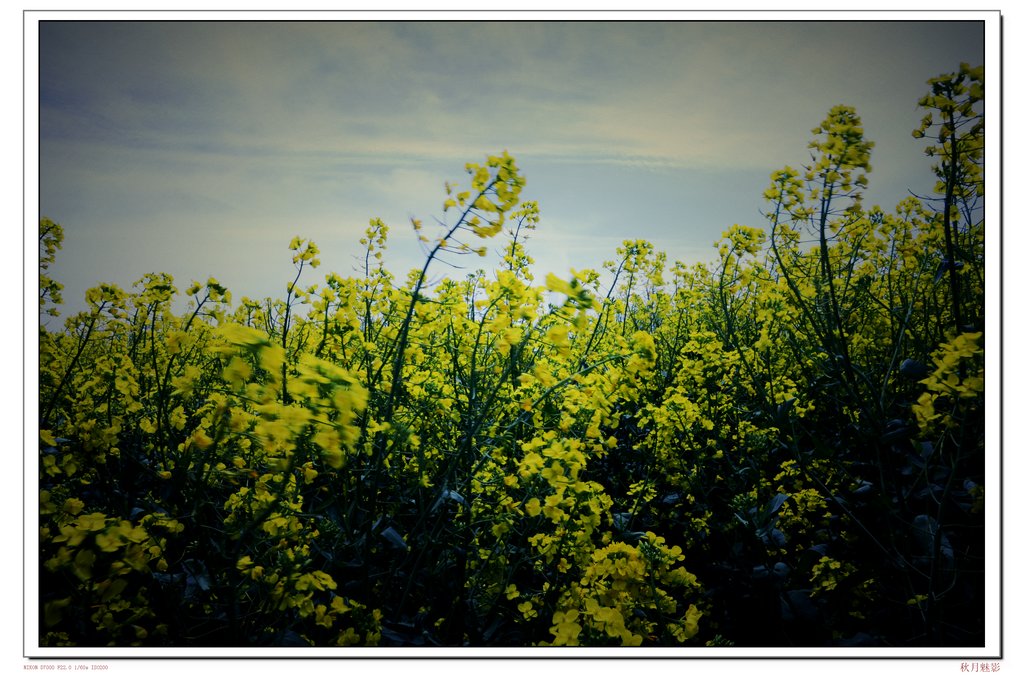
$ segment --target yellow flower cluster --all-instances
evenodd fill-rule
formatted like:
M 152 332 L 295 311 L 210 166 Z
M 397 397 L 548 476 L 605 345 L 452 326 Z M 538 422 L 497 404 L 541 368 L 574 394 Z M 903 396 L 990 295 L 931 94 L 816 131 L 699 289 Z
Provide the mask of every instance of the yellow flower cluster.
M 661 640 L 659 634 L 669 635 L 677 642 L 684 642 L 696 635 L 701 612 L 692 603 L 680 616 L 678 601 L 663 587 L 692 591 L 698 587 L 696 578 L 677 562 L 683 559 L 680 547 L 667 547 L 664 539 L 648 531 L 636 547 L 619 541 L 594 551 L 578 582 L 574 582 L 561 598 L 552 619 L 552 645 L 579 645 L 583 637 L 590 643 L 614 643 L 629 646 L 641 645 L 646 639 Z
M 934 369 L 929 376 L 921 381 L 926 389 L 919 397 L 913 408 L 914 415 L 923 434 L 928 434 L 940 428 L 950 428 L 954 423 L 954 413 L 944 404 L 977 398 L 984 390 L 984 369 L 976 359 L 984 355 L 980 344 L 982 332 L 959 334 L 940 346 L 933 356 Z M 970 372 L 965 372 L 969 365 Z

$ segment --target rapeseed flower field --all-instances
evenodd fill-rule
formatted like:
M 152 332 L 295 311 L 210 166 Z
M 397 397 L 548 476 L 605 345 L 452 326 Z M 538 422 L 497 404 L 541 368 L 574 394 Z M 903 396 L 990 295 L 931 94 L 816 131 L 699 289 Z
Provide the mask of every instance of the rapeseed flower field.
M 508 152 L 466 165 L 467 183 L 445 183 L 438 227 L 411 222 L 425 252 L 424 266 L 398 281 L 384 265 L 391 229 L 377 219 L 368 224 L 362 275 L 309 281 L 319 264 L 317 244 L 297 236 L 287 246 L 297 273 L 282 285 L 283 299 L 238 299 L 214 278 L 185 286 L 186 312 L 176 312 L 180 288 L 169 273 L 148 274 L 127 291 L 105 283 L 87 292 L 88 310 L 66 318 L 61 329 L 40 328 L 39 401 L 39 641 L 42 646 L 817 646 L 970 646 L 984 638 L 984 268 L 982 69 L 966 66 L 930 81 L 919 137 L 935 163 L 935 199 L 908 196 L 892 214 L 861 205 L 872 151 L 855 109 L 837 105 L 812 133 L 810 164 L 773 173 L 764 193 L 766 224 L 731 226 L 717 243 L 718 260 L 695 266 L 672 265 L 649 241 L 625 240 L 604 268 L 534 281 L 528 236 L 541 225 L 539 205 L 522 198 L 527 179 Z M 40 313 L 55 316 L 62 286 L 47 274 L 62 245 L 63 227 L 45 217 L 40 223 Z M 433 283 L 446 259 L 480 254 L 499 247 L 501 269 Z

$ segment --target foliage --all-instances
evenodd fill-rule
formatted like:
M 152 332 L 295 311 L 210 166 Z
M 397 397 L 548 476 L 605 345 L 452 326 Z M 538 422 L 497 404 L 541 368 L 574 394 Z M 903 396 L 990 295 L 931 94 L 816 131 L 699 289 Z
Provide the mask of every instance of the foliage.
M 426 262 L 400 285 L 383 264 L 390 228 L 373 219 L 361 243 L 367 250 L 362 275 L 305 285 L 304 276 L 319 265 L 317 245 L 296 236 L 289 245 L 296 271 L 281 300 L 238 301 L 215 278 L 186 288 L 187 311 L 173 311 L 178 289 L 169 274 L 147 274 L 127 292 L 107 283 L 87 292 L 88 310 L 68 318 L 60 332 L 40 327 L 39 464 L 40 643 L 47 646 L 432 645 L 972 645 L 983 641 L 984 463 L 983 221 L 980 217 L 982 71 L 966 66 L 936 80 L 921 105 L 939 111 L 937 199 L 906 198 L 892 214 L 860 205 L 872 147 L 853 108 L 837 105 L 814 132 L 808 167 L 775 171 L 765 193 L 767 228 L 735 225 L 722 235 L 716 263 L 670 266 L 648 241 L 626 241 L 606 267 L 534 283 L 526 243 L 540 221 L 537 204 L 518 200 L 526 181 L 508 153 L 467 165 L 468 186 L 447 185 L 437 236 L 413 220 Z M 506 238 L 499 270 L 429 285 L 427 273 L 438 258 L 485 252 L 479 241 Z M 40 225 L 42 314 L 53 314 L 62 288 L 45 274 L 62 242 L 62 227 L 44 218 Z M 915 136 L 931 128 L 931 112 Z

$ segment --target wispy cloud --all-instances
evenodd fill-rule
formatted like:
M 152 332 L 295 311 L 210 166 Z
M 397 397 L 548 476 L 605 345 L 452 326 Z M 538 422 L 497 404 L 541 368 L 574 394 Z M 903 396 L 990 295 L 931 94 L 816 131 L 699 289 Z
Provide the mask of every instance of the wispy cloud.
M 92 68 L 108 75 L 95 78 L 72 66 L 59 86 L 43 87 L 51 103 L 73 101 L 75 107 L 44 106 L 47 137 L 65 130 L 135 147 L 209 149 L 231 154 L 259 153 L 285 157 L 309 153 L 385 161 L 461 158 L 498 143 L 537 155 L 609 163 L 644 163 L 651 167 L 765 165 L 805 136 L 832 104 L 860 98 L 868 105 L 892 88 L 892 57 L 856 44 L 899 36 L 897 58 L 913 41 L 933 38 L 882 25 L 694 24 L 660 24 L 361 24 L 121 24 L 77 27 L 83 34 L 96 33 Z M 835 50 L 843 42 L 853 43 L 850 50 Z M 70 66 L 57 61 L 54 70 Z

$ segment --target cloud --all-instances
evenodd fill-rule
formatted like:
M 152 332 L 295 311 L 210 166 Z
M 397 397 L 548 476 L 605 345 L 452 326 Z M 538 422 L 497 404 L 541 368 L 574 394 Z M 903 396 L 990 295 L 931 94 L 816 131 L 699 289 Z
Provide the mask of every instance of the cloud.
M 568 23 L 459 24 L 439 23 L 300 23 L 86 25 L 80 30 L 102 42 L 95 60 L 104 77 L 95 79 L 74 68 L 67 79 L 95 83 L 91 99 L 75 87 L 80 134 L 90 129 L 106 142 L 153 148 L 193 147 L 231 154 L 258 153 L 281 158 L 314 155 L 392 163 L 428 159 L 457 159 L 511 147 L 534 156 L 657 167 L 765 167 L 805 139 L 831 106 L 860 91 L 868 105 L 895 88 L 892 74 L 901 70 L 872 56 L 871 44 L 893 37 L 893 29 L 877 24 L 867 27 L 814 24 Z M 862 66 L 847 54 L 830 56 L 843 41 L 864 43 Z M 72 127 L 65 110 L 46 119 L 46 135 Z M 902 45 L 928 36 L 900 33 Z M 129 58 L 113 59 L 112 48 Z

